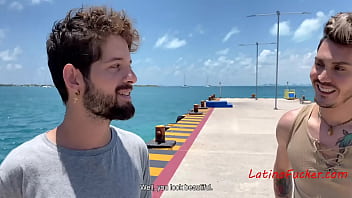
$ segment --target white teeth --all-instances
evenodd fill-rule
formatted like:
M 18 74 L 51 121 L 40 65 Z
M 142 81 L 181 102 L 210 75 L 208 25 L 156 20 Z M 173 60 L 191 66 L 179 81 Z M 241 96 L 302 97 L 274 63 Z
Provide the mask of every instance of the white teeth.
M 130 91 L 124 91 L 122 90 L 117 93 L 120 95 L 129 96 L 130 95 Z
M 334 89 L 324 88 L 318 85 L 319 90 L 323 92 L 330 93 L 336 90 Z

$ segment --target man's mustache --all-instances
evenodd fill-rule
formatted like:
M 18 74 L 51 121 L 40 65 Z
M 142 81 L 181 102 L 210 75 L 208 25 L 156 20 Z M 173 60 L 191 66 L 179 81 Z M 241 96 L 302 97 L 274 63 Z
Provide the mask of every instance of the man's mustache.
M 127 89 L 131 89 L 131 92 L 133 90 L 133 86 L 129 84 L 123 84 L 125 85 L 120 85 L 116 87 L 115 92 L 116 93 L 118 93 L 119 90 Z
M 320 80 L 315 80 L 314 79 L 313 84 L 318 83 L 324 86 L 329 86 L 336 87 L 336 86 L 330 83 L 322 82 L 318 81 Z

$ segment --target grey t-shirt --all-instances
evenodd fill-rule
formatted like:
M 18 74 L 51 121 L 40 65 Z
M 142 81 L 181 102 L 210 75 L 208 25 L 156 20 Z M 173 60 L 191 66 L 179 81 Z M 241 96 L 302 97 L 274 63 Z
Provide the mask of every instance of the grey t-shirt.
M 134 134 L 111 126 L 112 136 L 111 141 L 105 147 L 88 150 L 74 150 L 61 147 L 54 144 L 48 140 L 45 133 L 39 135 L 11 151 L 0 166 L 0 198 L 18 198 L 22 197 L 35 198 L 71 198 L 75 197 L 82 198 L 111 198 L 120 197 L 124 198 L 151 197 L 151 192 L 147 191 L 141 191 L 140 184 L 150 184 L 148 151 L 144 142 L 141 138 Z

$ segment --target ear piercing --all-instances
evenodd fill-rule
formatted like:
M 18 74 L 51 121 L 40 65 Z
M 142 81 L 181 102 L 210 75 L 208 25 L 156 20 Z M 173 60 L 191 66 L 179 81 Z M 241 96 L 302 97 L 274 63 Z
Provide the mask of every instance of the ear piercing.
M 75 105 L 78 101 L 79 100 L 78 97 L 80 95 L 80 91 L 78 89 L 75 93 L 75 97 L 73 98 L 73 102 Z

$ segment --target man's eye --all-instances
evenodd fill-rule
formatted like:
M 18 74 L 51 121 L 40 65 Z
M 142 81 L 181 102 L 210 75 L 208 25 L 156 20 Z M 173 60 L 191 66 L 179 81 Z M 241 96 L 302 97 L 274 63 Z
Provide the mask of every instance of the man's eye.
M 315 62 L 315 65 L 319 67 L 320 67 L 324 66 L 319 62 Z
M 335 70 L 338 71 L 345 71 L 345 68 L 340 66 L 335 66 Z
M 119 68 L 120 66 L 120 64 L 116 64 L 112 66 L 110 67 L 112 68 Z

